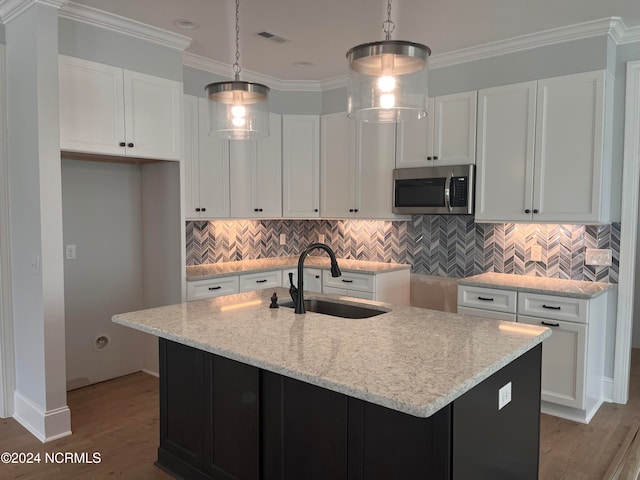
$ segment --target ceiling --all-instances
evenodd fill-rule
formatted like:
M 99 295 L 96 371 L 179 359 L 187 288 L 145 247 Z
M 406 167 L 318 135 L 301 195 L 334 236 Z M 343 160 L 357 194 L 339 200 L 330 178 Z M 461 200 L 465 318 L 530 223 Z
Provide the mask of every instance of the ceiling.
M 357 44 L 383 39 L 382 21 L 386 19 L 387 0 L 240 0 L 240 64 L 243 69 L 283 80 L 327 80 L 347 74 L 346 51 Z M 615 16 L 622 17 L 627 27 L 640 26 L 640 1 L 634 0 L 393 0 L 392 5 L 392 19 L 397 25 L 392 39 L 412 41 L 427 44 L 435 55 L 469 47 L 564 26 Z M 186 52 L 231 65 L 235 55 L 235 0 L 73 0 L 78 3 L 191 37 L 193 41 Z M 263 30 L 288 39 L 286 43 L 276 43 L 255 35 Z M 201 26 L 195 30 L 182 30 L 171 22 L 179 19 L 195 22 Z M 305 67 L 295 66 L 296 61 L 313 64 Z

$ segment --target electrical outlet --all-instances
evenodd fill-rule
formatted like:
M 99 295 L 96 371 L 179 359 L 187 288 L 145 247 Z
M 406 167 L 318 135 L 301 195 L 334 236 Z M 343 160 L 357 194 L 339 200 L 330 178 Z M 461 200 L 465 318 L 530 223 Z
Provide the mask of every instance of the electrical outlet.
M 325 243 L 325 234 L 319 234 L 318 237 L 318 242 L 321 243 Z
M 587 248 L 585 252 L 585 265 L 611 266 L 612 262 L 612 251 L 609 249 L 593 249 Z
M 541 246 L 537 245 L 535 245 L 531 247 L 530 252 L 530 257 L 531 261 L 542 261 L 542 250 Z
M 77 258 L 76 251 L 76 245 L 72 244 L 70 244 L 65 246 L 65 256 L 66 260 L 72 260 Z
M 282 233 L 279 238 L 279 244 L 282 245 L 286 245 L 286 234 Z
M 498 394 L 498 410 L 500 410 L 506 406 L 507 404 L 511 402 L 512 390 L 512 383 L 510 382 L 499 389 Z

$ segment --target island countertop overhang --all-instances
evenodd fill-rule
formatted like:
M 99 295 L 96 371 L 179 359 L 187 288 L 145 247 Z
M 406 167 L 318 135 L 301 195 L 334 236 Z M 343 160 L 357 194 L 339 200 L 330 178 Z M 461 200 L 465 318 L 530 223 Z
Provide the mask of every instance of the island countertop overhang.
M 320 294 L 307 294 L 306 298 L 323 298 L 342 303 L 365 304 L 387 311 L 387 313 L 366 319 L 346 319 L 311 313 L 296 316 L 290 308 L 269 309 L 270 299 L 274 289 L 250 292 L 115 315 L 113 322 L 299 380 L 419 417 L 430 416 L 544 340 L 552 333 L 546 328 L 422 309 Z M 277 287 L 276 292 L 282 300 L 288 300 L 288 291 Z

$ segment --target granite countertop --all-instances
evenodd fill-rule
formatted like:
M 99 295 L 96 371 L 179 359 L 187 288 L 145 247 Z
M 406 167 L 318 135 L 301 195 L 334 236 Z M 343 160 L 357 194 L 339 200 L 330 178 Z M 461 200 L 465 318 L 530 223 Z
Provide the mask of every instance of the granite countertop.
M 459 285 L 475 286 L 526 292 L 587 299 L 596 297 L 610 289 L 615 288 L 614 284 L 600 282 L 580 281 L 522 275 L 495 273 L 485 273 L 479 275 L 463 278 L 457 281 Z
M 288 290 L 277 288 L 196 301 L 117 315 L 112 319 L 116 323 L 354 397 L 419 417 L 430 416 L 533 347 L 552 333 L 547 328 L 482 318 L 330 295 L 306 294 L 305 298 L 329 298 L 340 303 L 372 306 L 388 312 L 368 319 L 346 319 L 312 313 L 296 316 L 291 308 L 268 309 L 274 289 L 282 300 L 288 299 Z
M 298 263 L 298 256 L 290 256 L 286 257 L 277 257 L 199 265 L 186 267 L 187 281 L 203 280 L 243 273 L 251 273 L 284 268 L 296 268 Z M 347 272 L 368 273 L 372 274 L 412 268 L 407 264 L 402 264 L 345 259 L 337 258 L 341 270 Z M 329 270 L 331 265 L 328 256 L 320 256 L 310 255 L 305 258 L 305 267 L 319 268 Z

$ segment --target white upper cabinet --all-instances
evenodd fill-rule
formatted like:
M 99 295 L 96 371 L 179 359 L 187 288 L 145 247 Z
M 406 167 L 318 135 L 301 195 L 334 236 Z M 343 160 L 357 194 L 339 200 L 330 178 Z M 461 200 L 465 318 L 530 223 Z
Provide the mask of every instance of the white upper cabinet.
M 208 136 L 208 122 L 207 99 L 184 95 L 184 180 L 185 218 L 193 219 L 228 218 L 230 213 L 229 206 L 229 141 Z
M 281 115 L 270 113 L 270 133 L 268 137 L 255 140 L 230 140 L 230 201 L 231 217 L 238 218 L 280 218 L 282 213 L 282 132 Z
M 358 122 L 348 119 L 345 113 L 322 115 L 321 126 L 321 216 L 332 218 L 383 218 L 392 219 L 392 173 L 395 163 L 395 125 Z
M 476 149 L 476 126 L 477 92 L 472 91 L 430 98 L 428 104 L 428 116 L 421 120 L 398 123 L 397 138 L 396 168 L 403 168 L 448 165 L 475 164 Z
M 181 107 L 182 83 L 67 56 L 59 56 L 60 126 L 61 149 L 65 151 L 169 160 L 180 160 L 181 152 L 182 112 Z
M 589 223 L 610 222 L 610 180 L 611 163 L 609 147 L 611 121 L 607 121 L 611 104 L 604 98 L 610 96 L 612 83 L 606 81 L 604 71 L 596 71 L 483 90 L 479 94 L 478 154 L 476 200 L 476 220 L 497 222 L 514 221 Z
M 560 222 L 570 220 L 577 223 L 600 222 L 609 221 L 610 208 L 611 154 L 608 147 L 611 135 L 611 121 L 607 121 L 609 113 L 605 109 L 606 104 L 611 110 L 612 101 L 605 102 L 605 70 L 553 78 L 538 81 L 534 185 L 534 220 L 549 222 Z M 610 82 L 609 95 L 612 100 L 613 82 Z
M 478 138 L 476 178 L 476 196 L 475 215 L 476 221 L 526 221 L 531 219 L 533 191 L 535 112 L 536 106 L 536 81 L 483 90 L 479 91 L 478 106 Z
M 283 115 L 282 122 L 282 173 L 283 177 L 282 184 L 283 217 L 288 218 L 319 218 L 320 190 L 320 117 L 316 115 Z

